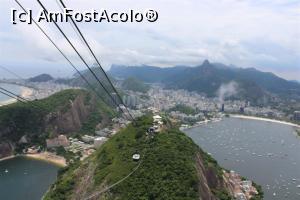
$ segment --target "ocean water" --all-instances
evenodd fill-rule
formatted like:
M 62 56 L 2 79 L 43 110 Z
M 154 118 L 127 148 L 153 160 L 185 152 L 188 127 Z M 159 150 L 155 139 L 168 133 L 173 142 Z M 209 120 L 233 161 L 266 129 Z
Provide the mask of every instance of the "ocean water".
M 12 159 L 6 160 L 0 162 L 0 200 L 40 200 L 52 183 L 56 180 L 57 172 L 59 168 L 52 164 L 45 162 L 22 157 L 17 157 Z
M 0 87 L 2 87 L 16 94 L 20 95 L 22 91 L 22 87 L 17 85 L 9 84 L 0 83 Z M 11 99 L 11 98 L 7 96 L 2 94 L 1 92 L 0 95 L 0 103 Z
M 207 152 L 211 153 L 221 166 L 229 170 L 233 170 L 254 181 L 262 186 L 265 194 L 265 200 L 300 200 L 300 138 L 295 132 L 293 127 L 276 123 L 244 119 L 226 118 L 220 122 L 211 123 L 185 131 L 187 135 L 191 137 L 194 141 L 198 145 Z

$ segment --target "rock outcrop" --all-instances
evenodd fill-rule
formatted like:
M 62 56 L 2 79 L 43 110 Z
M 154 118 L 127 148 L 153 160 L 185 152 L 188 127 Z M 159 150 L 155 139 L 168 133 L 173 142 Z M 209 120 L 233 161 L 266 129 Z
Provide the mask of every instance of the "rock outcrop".
M 81 95 L 77 97 L 76 97 L 74 101 L 70 101 L 70 107 L 67 111 L 63 112 L 64 111 L 59 111 L 52 113 L 50 113 L 47 115 L 45 120 L 46 130 L 49 130 L 57 134 L 74 132 L 75 131 L 79 130 L 81 128 L 82 124 L 88 117 L 92 110 L 95 106 L 95 100 L 93 100 L 88 104 L 90 105 L 85 105 L 84 98 L 85 97 Z
M 12 156 L 14 151 L 14 145 L 10 142 L 1 142 L 0 145 L 0 159 L 5 157 Z
M 199 178 L 200 178 L 199 190 L 200 194 L 200 199 L 203 200 L 218 200 L 218 199 L 215 195 L 212 190 L 217 190 L 222 191 L 220 190 L 228 191 L 228 189 L 225 183 L 224 182 L 223 177 L 219 177 L 215 168 L 214 167 L 206 166 L 204 164 L 204 160 L 199 152 L 198 154 L 197 152 L 196 159 L 196 166 Z
M 53 137 L 60 134 L 68 135 L 69 133 L 73 133 L 80 130 L 84 122 L 86 122 L 89 116 L 96 108 L 97 100 L 94 96 L 83 90 L 68 90 L 64 93 L 63 91 L 57 95 L 51 96 L 41 101 L 41 102 L 38 106 L 34 106 L 32 110 L 24 105 L 19 105 L 7 107 L 3 110 L 1 110 L 2 114 L 0 121 L 0 159 L 12 155 L 15 149 L 18 153 L 23 149 L 24 145 L 30 145 L 30 143 L 39 140 L 38 144 L 44 141 L 49 135 L 50 132 Z M 47 110 L 46 112 L 38 110 L 37 108 Z

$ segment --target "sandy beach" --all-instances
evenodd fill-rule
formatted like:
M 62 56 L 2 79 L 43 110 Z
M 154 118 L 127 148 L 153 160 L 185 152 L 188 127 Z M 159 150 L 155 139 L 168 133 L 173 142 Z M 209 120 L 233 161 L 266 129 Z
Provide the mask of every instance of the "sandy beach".
M 265 118 L 252 116 L 238 115 L 231 115 L 229 116 L 235 118 L 246 119 L 257 120 L 270 122 L 283 124 L 286 125 L 294 126 L 295 127 L 300 128 L 300 125 L 289 122 L 277 120 Z
M 0 163 L 2 161 L 11 159 L 15 157 L 15 155 L 10 156 L 6 157 L 0 159 Z
M 28 158 L 35 159 L 52 163 L 59 166 L 63 167 L 67 166 L 66 160 L 65 158 L 49 152 L 44 152 L 40 153 L 32 154 L 27 154 L 13 155 L 6 157 L 0 159 L 0 162 L 6 160 L 12 159 L 19 156 L 23 156 Z
M 22 87 L 20 96 L 27 99 L 31 99 L 32 96 L 34 92 L 33 89 L 25 87 Z M 3 106 L 11 104 L 17 102 L 17 100 L 15 99 L 10 99 L 0 102 L 0 107 Z
M 14 99 L 10 99 L 5 101 L 0 102 L 0 107 L 3 106 L 11 104 L 16 102 L 18 100 Z
M 29 158 L 45 161 L 50 162 L 59 166 L 63 167 L 67 166 L 66 159 L 62 157 L 49 152 L 41 152 L 43 153 L 29 154 L 25 154 L 24 156 Z

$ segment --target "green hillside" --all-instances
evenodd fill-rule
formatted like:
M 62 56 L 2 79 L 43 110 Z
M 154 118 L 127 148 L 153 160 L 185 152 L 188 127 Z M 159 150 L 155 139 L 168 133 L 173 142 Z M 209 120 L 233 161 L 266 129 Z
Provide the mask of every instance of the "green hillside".
M 85 80 L 77 73 L 74 74 L 73 78 L 61 79 L 57 79 L 56 82 L 62 84 L 70 85 L 71 86 L 84 88 L 90 91 L 95 90 L 92 92 L 96 91 L 102 99 L 104 99 L 106 103 L 110 105 L 111 106 L 115 106 L 111 98 L 107 93 L 108 91 L 111 95 L 115 92 L 104 74 L 99 67 L 93 66 L 95 67 L 90 67 L 93 72 L 101 82 L 101 83 L 105 88 L 105 89 L 102 87 L 94 76 L 89 70 L 85 70 L 81 71 L 81 75 L 90 83 L 88 85 Z M 116 81 L 113 77 L 109 76 L 110 81 L 112 82 L 114 86 L 116 85 Z M 115 87 L 115 88 L 121 96 L 123 95 L 123 91 L 118 88 Z M 115 101 L 119 104 L 121 103 L 119 99 Z
M 183 104 L 179 104 L 169 109 L 170 113 L 172 111 L 178 111 L 187 115 L 193 115 L 197 114 L 197 110 L 189 106 Z
M 69 108 L 69 101 L 75 99 L 77 95 L 83 94 L 87 95 L 85 91 L 77 90 L 65 90 L 65 91 L 57 93 L 45 99 L 24 104 L 19 102 L 6 106 L 0 107 L 0 129 L 4 129 L 8 127 L 14 130 L 10 135 L 6 135 L 11 139 L 16 140 L 24 133 L 32 134 L 41 132 L 43 125 L 44 118 L 48 113 L 58 111 L 58 110 L 65 111 Z
M 57 82 L 74 86 L 83 87 L 89 88 L 89 87 L 82 77 L 77 73 L 75 73 L 72 79 L 58 79 Z M 99 67 L 93 66 L 95 67 L 91 67 L 91 69 L 105 87 L 106 87 L 110 92 L 112 88 L 111 88 L 110 84 L 106 78 L 104 74 Z M 99 88 L 99 83 L 92 73 L 87 69 L 82 71 L 81 70 L 81 75 L 85 77 L 85 79 L 92 85 L 97 87 L 94 88 L 100 91 L 104 90 Z M 114 84 L 115 82 L 115 81 L 113 77 L 109 76 L 109 78 Z
M 196 155 L 200 155 L 204 159 L 203 164 L 211 171 L 210 176 L 215 178 L 217 181 L 221 181 L 220 174 L 222 174 L 221 168 L 217 164 L 211 157 L 204 153 L 184 134 L 176 129 L 170 128 L 157 135 L 152 139 L 145 134 L 147 129 L 152 123 L 152 118 L 150 116 L 139 119 L 135 125 L 130 125 L 115 135 L 90 157 L 81 163 L 75 164 L 66 169 L 59 175 L 58 179 L 43 199 L 48 200 L 83 199 L 100 191 L 124 178 L 134 170 L 133 174 L 107 192 L 96 195 L 94 199 L 105 199 L 132 200 L 149 199 L 166 200 L 170 199 L 187 200 L 198 200 L 200 196 L 209 194 L 201 194 L 200 189 L 201 185 L 206 184 L 204 178 L 199 175 L 196 164 Z M 217 184 L 210 189 L 222 199 L 230 199 L 221 184 Z M 132 155 L 137 152 L 141 155 L 141 159 L 138 163 L 132 160 Z
M 126 79 L 125 79 L 122 84 L 123 89 L 128 90 L 130 90 L 138 92 L 146 93 L 150 88 L 149 86 L 143 83 L 143 82 L 136 78 L 130 77 Z
M 80 129 L 85 130 L 87 133 L 95 131 L 90 129 L 95 128 L 97 123 L 101 122 L 102 116 L 110 116 L 113 114 L 110 108 L 109 108 L 99 101 L 94 99 L 94 95 L 85 90 L 71 89 L 59 92 L 47 98 L 40 100 L 36 100 L 25 104 L 19 102 L 6 106 L 0 107 L 0 139 L 3 141 L 9 141 L 18 145 L 17 143 L 22 136 L 26 135 L 30 142 L 31 143 L 43 144 L 46 138 L 55 131 L 65 134 L 72 132 L 80 131 Z M 72 126 L 72 116 L 77 112 L 81 124 L 77 124 L 72 127 L 72 131 L 68 131 L 68 129 L 64 127 L 64 122 Z M 73 104 L 73 102 L 77 99 L 77 103 Z M 79 112 L 85 112 L 85 115 L 84 115 Z M 60 126 L 56 125 L 59 123 Z

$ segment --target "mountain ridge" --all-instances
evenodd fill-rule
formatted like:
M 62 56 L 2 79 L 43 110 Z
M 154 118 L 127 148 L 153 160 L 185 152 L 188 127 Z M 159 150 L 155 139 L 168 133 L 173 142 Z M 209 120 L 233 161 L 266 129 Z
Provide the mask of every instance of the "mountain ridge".
M 281 78 L 270 72 L 263 72 L 253 68 L 239 68 L 235 66 L 229 66 L 219 63 L 210 63 L 207 59 L 202 64 L 194 67 L 184 66 L 163 68 L 151 66 L 129 66 L 113 65 L 109 71 L 111 75 L 116 77 L 127 78 L 130 76 L 137 78 L 150 83 L 163 83 L 167 88 L 174 89 L 184 89 L 190 91 L 194 91 L 205 94 L 212 97 L 217 95 L 217 92 L 221 85 L 234 81 L 238 83 L 240 91 L 237 97 L 242 97 L 242 98 L 253 102 L 257 104 L 263 104 L 268 98 L 268 101 L 275 96 L 279 96 L 283 98 L 296 98 L 300 99 L 300 84 Z
M 46 82 L 54 80 L 54 79 L 51 75 L 47 74 L 41 74 L 39 75 L 38 75 L 28 79 L 29 82 Z
M 167 128 L 162 132 L 152 137 L 147 136 L 146 132 L 149 126 L 152 126 L 152 116 L 145 116 L 136 120 L 136 124 L 130 124 L 112 137 L 104 144 L 90 157 L 74 166 L 70 166 L 61 173 L 56 181 L 45 196 L 43 200 L 78 199 L 86 199 L 86 197 L 93 196 L 93 199 L 129 199 L 133 200 L 144 199 L 179 199 L 194 200 L 198 199 L 223 200 L 227 200 L 232 199 L 228 187 L 223 179 L 223 170 L 212 157 L 205 153 L 188 137 L 177 129 L 171 126 Z M 133 153 L 141 153 L 141 159 L 139 164 L 131 158 Z M 116 185 L 115 184 L 132 172 L 131 171 L 138 167 L 134 173 L 125 180 Z M 100 192 L 111 185 L 115 185 L 107 192 Z

